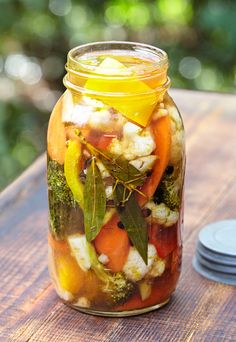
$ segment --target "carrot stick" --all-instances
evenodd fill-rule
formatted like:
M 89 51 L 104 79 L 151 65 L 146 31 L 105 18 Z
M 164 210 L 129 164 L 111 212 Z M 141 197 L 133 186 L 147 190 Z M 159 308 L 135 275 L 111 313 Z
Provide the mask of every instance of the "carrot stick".
M 154 166 L 152 174 L 141 188 L 141 192 L 147 196 L 145 197 L 138 194 L 138 201 L 141 206 L 145 204 L 153 195 L 161 179 L 166 167 L 168 164 L 170 156 L 171 140 L 171 123 L 168 115 L 158 119 L 152 123 L 153 134 L 155 139 L 156 147 L 154 153 L 158 158 Z
M 109 263 L 105 265 L 113 272 L 117 272 L 121 271 L 127 258 L 129 250 L 130 244 L 128 236 L 126 231 L 118 227 L 117 224 L 119 220 L 118 216 L 115 214 L 102 228 L 100 232 L 94 241 L 96 249 L 98 253 L 107 255 L 109 259 Z
M 69 247 L 66 241 L 63 241 L 55 240 L 49 232 L 48 237 L 48 242 L 51 247 L 52 247 L 53 251 L 57 252 L 61 252 L 64 253 L 69 252 Z
M 47 139 L 48 149 L 48 153 L 51 158 L 51 159 L 56 160 L 59 164 L 63 164 L 64 162 L 65 155 L 66 149 L 66 138 L 65 129 L 64 125 L 62 121 L 62 105 L 63 97 L 61 97 L 58 101 L 52 112 L 49 123 L 48 128 Z

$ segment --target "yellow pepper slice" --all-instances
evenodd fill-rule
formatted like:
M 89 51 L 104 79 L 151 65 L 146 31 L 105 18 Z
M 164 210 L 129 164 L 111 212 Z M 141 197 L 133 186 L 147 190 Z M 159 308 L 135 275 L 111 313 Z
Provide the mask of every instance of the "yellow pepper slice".
M 74 294 L 78 293 L 85 284 L 85 272 L 82 271 L 76 262 L 70 254 L 59 254 L 56 258 L 57 273 L 59 282 L 61 287 L 65 290 L 70 292 L 70 293 Z
M 84 205 L 83 189 L 83 185 L 81 182 L 79 178 L 79 165 L 81 157 L 81 146 L 79 142 L 78 141 L 70 140 L 69 143 L 65 156 L 64 171 L 66 180 L 69 187 L 70 188 L 75 199 L 81 208 L 83 209 Z
M 145 83 L 133 75 L 127 67 L 115 59 L 110 57 L 106 57 L 95 70 L 97 77 L 89 78 L 85 84 L 86 89 L 98 92 L 98 95 L 93 96 L 111 106 L 121 113 L 130 120 L 144 127 L 149 123 L 151 115 L 157 103 L 160 94 L 157 93 Z M 113 76 L 111 75 L 129 76 L 124 79 L 120 78 L 115 79 L 111 77 L 110 79 L 101 76 Z M 112 96 L 112 94 L 119 94 L 117 93 L 130 95 L 128 96 L 118 95 Z M 102 93 L 111 93 L 111 96 L 102 95 Z M 138 93 L 140 96 L 136 97 Z

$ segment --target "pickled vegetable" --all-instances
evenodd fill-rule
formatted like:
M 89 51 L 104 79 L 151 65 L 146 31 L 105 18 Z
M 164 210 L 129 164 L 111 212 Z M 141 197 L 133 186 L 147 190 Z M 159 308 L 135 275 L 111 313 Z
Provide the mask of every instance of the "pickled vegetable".
M 73 194 L 74 198 L 83 210 L 84 203 L 83 190 L 83 186 L 80 180 L 79 179 L 79 168 L 81 156 L 81 148 L 80 144 L 76 141 L 70 141 L 66 152 L 64 170 L 65 168 L 65 176 L 67 183 Z
M 57 161 L 61 166 L 64 162 L 66 149 L 66 136 L 65 129 L 64 125 L 62 121 L 62 97 L 58 102 L 53 110 L 49 123 L 48 130 L 47 139 L 48 149 L 48 153 L 51 159 Z
M 134 74 L 123 64 L 111 57 L 106 57 L 95 70 L 95 73 L 101 75 L 122 75 L 127 77 L 125 81 L 117 79 L 105 79 L 100 76 L 88 80 L 85 85 L 85 88 L 89 90 L 105 93 L 119 93 L 124 92 L 129 96 L 127 100 L 125 100 L 120 97 L 102 96 L 102 98 L 95 96 L 98 98 L 104 101 L 104 102 L 123 114 L 128 119 L 144 127 L 147 125 L 158 100 L 158 94 L 151 88 Z M 139 94 L 139 98 L 138 100 L 132 97 L 132 94 Z
M 145 54 L 140 57 L 136 50 L 135 54 L 123 53 L 115 53 L 111 52 L 97 51 L 94 55 L 89 50 L 86 56 L 73 57 L 68 66 L 70 80 L 65 82 L 69 89 L 56 106 L 50 120 L 48 134 L 48 173 L 50 225 L 49 244 L 51 249 L 50 264 L 52 277 L 59 296 L 76 308 L 104 314 L 136 310 L 148 310 L 153 306 L 162 305 L 167 301 L 174 290 L 180 273 L 181 253 L 180 225 L 184 170 L 184 138 L 182 121 L 173 101 L 167 94 L 168 83 L 165 64 L 155 67 L 152 58 L 148 59 Z

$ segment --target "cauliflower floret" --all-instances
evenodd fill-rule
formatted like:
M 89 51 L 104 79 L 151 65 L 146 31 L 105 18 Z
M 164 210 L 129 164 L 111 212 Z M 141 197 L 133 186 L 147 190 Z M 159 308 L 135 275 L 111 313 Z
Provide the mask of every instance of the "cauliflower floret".
M 154 262 L 150 271 L 151 272 L 148 272 L 147 276 L 150 277 L 157 277 L 162 275 L 165 270 L 165 266 L 166 266 L 165 260 L 161 259 L 162 258 L 157 257 Z
M 152 212 L 150 216 L 152 220 L 153 220 L 157 223 L 162 225 L 166 227 L 169 227 L 176 223 L 178 221 L 179 215 L 178 211 L 172 210 L 163 203 L 159 204 L 156 204 L 152 201 L 151 201 L 146 204 L 146 208 L 150 209 Z
M 87 96 L 83 96 L 82 99 L 82 101 L 85 105 L 93 107 L 95 109 L 101 109 L 105 107 L 104 103 L 101 101 L 94 99 L 90 98 L 92 97 Z M 107 105 L 106 107 L 108 107 Z
M 146 156 L 151 154 L 155 148 L 155 143 L 153 138 L 151 135 L 150 130 L 145 130 L 144 134 L 142 135 L 135 135 L 129 142 L 123 152 L 124 153 L 124 157 L 128 160 L 132 160 L 137 158 L 138 157 Z
M 98 111 L 94 111 L 93 115 L 91 115 L 89 120 L 88 123 L 91 128 L 104 131 L 108 131 L 113 127 L 112 122 L 111 114 L 108 109 L 102 109 Z
M 145 275 L 144 279 L 138 284 L 139 288 L 140 295 L 142 300 L 146 300 L 151 294 L 153 281 L 153 278 L 161 276 L 165 270 L 165 260 L 162 259 L 157 256 L 156 256 L 153 263 L 151 268 L 149 272 Z
M 113 138 L 109 148 L 111 153 L 118 155 L 122 155 L 123 151 L 123 145 L 121 141 L 116 138 Z
M 109 173 L 103 164 L 103 163 L 98 160 L 96 162 L 97 167 L 98 167 L 100 172 L 103 179 L 106 178 L 110 177 L 110 174 Z
M 85 308 L 89 308 L 91 304 L 89 300 L 85 297 L 80 297 L 76 303 L 73 304 L 76 306 L 77 306 Z
M 76 104 L 70 91 L 66 91 L 63 97 L 62 102 L 62 122 L 70 122 L 80 126 L 87 124 L 92 128 L 97 130 L 101 130 L 108 133 L 111 129 L 119 129 L 123 124 L 125 120 L 121 114 L 116 112 L 109 106 L 100 101 L 91 98 L 87 96 L 82 96 L 79 102 Z
M 87 271 L 91 266 L 91 259 L 89 251 L 89 245 L 86 239 L 85 235 L 75 234 L 77 235 L 72 235 L 68 237 L 68 242 L 72 252 L 76 260 L 80 267 L 83 271 Z
M 172 165 L 176 165 L 181 159 L 183 155 L 184 134 L 183 130 L 176 130 L 174 134 L 172 136 L 171 148 L 170 159 L 170 164 Z
M 132 137 L 133 135 L 137 135 L 141 133 L 142 132 L 142 128 L 141 127 L 134 124 L 130 122 L 128 122 L 124 125 L 123 130 L 123 135 L 125 139 Z
M 66 290 L 65 290 L 60 286 L 56 285 L 56 290 L 60 298 L 67 302 L 70 301 L 72 301 L 74 297 L 73 298 L 73 294 Z
M 171 119 L 175 124 L 177 130 L 181 130 L 183 129 L 183 125 L 182 120 L 179 113 L 177 109 L 174 105 L 170 105 L 172 106 L 168 106 L 169 116 L 170 114 Z
M 108 256 L 104 254 L 100 254 L 98 258 L 99 262 L 100 262 L 105 265 L 106 264 L 110 261 L 109 260 Z
M 113 191 L 113 187 L 110 185 L 105 188 L 106 198 L 108 199 L 112 199 Z
M 180 116 L 177 109 L 173 106 L 171 106 L 168 108 L 171 120 L 171 124 L 172 138 L 171 144 L 170 163 L 171 165 L 175 165 L 180 161 L 183 156 L 184 144 L 184 135 L 183 124 Z
M 148 244 L 148 264 L 146 265 L 143 260 L 139 253 L 135 247 L 130 247 L 130 249 L 127 260 L 123 268 L 123 271 L 128 279 L 132 281 L 138 281 L 142 279 L 150 270 L 152 266 L 157 255 L 155 246 L 151 244 Z
M 169 114 L 169 112 L 167 108 L 165 108 L 165 106 L 163 102 L 159 103 L 156 107 L 152 116 L 152 120 L 156 120 Z
M 81 126 L 87 123 L 93 113 L 93 109 L 91 106 L 87 106 L 81 103 L 78 104 L 74 103 L 73 97 L 70 91 L 68 89 L 63 96 L 62 99 L 62 122 L 70 122 L 75 124 Z
M 152 169 L 153 165 L 157 158 L 158 157 L 154 155 L 150 155 L 150 156 L 141 157 L 137 159 L 130 161 L 131 166 L 132 165 L 142 173 L 144 173 L 149 170 Z
M 110 151 L 115 154 L 119 155 L 123 155 L 127 160 L 132 160 L 136 159 L 140 157 L 148 156 L 152 153 L 156 146 L 150 130 L 150 128 L 142 129 L 138 126 L 129 122 L 124 125 L 123 132 L 123 139 L 121 140 L 114 138 L 110 146 Z

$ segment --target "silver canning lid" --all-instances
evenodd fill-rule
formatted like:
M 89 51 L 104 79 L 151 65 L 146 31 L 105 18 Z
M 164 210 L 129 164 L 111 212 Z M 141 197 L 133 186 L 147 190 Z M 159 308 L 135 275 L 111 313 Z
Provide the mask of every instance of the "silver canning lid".
M 236 277 L 236 265 L 234 266 L 230 266 L 221 264 L 216 262 L 210 261 L 202 256 L 201 255 L 197 249 L 196 254 L 196 256 L 199 262 L 204 266 L 214 271 L 221 272 L 229 274 L 234 274 Z
M 229 266 L 236 266 L 236 257 L 228 256 L 218 253 L 216 253 L 206 248 L 198 241 L 197 248 L 198 253 L 203 257 L 211 262 L 211 261 L 214 262 L 224 265 Z
M 236 220 L 225 220 L 209 224 L 202 228 L 199 234 L 196 250 L 196 254 L 193 260 L 193 266 L 195 270 L 203 276 L 211 280 L 230 285 L 236 285 Z
M 225 221 L 220 221 L 207 225 L 200 231 L 199 236 L 199 240 L 201 244 L 212 251 L 226 255 L 232 256 L 236 257 L 236 220 L 223 220 Z
M 195 256 L 193 260 L 193 266 L 196 271 L 203 276 L 208 279 L 211 280 L 221 283 L 229 285 L 236 285 L 236 275 L 227 274 L 211 270 L 203 266 L 198 260 L 196 256 Z

